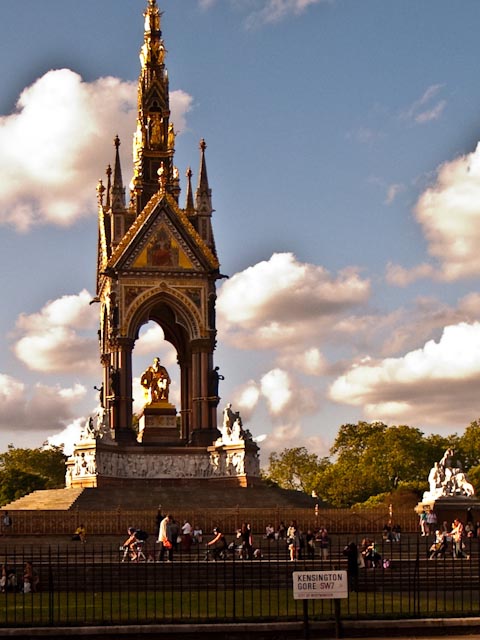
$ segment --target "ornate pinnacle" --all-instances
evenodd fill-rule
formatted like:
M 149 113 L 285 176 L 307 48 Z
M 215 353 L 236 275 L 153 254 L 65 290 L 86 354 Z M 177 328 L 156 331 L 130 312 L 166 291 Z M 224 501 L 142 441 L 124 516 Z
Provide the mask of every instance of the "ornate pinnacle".
M 100 179 L 96 187 L 98 204 L 101 206 L 103 205 L 103 198 L 105 190 L 103 183 L 104 182 Z

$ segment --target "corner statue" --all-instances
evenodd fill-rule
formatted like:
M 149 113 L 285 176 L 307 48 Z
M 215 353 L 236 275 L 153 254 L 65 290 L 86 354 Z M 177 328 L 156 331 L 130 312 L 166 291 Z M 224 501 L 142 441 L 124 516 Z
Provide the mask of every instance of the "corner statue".
M 163 401 L 168 401 L 169 393 L 169 388 L 171 380 L 166 368 L 160 364 L 160 358 L 155 358 L 152 365 L 148 367 L 142 375 L 140 380 L 141 384 L 145 389 L 151 403 L 155 403 Z
M 423 496 L 424 501 L 436 499 L 447 496 L 459 496 L 470 497 L 474 496 L 475 492 L 473 485 L 468 481 L 466 476 L 462 469 L 461 464 L 457 461 L 457 467 L 453 466 L 453 457 L 454 453 L 453 449 L 448 448 L 439 462 L 435 462 L 428 475 L 429 491 L 425 492 Z

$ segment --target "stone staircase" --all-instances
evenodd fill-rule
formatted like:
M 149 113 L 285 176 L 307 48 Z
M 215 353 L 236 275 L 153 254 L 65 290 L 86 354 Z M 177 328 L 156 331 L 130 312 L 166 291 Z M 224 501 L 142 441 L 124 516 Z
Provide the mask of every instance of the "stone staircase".
M 4 510 L 53 510 L 106 511 L 119 509 L 130 510 L 157 509 L 159 505 L 177 512 L 185 509 L 238 507 L 243 508 L 312 508 L 316 501 L 304 493 L 285 490 L 263 484 L 251 487 L 231 487 L 219 485 L 207 485 L 193 481 L 187 486 L 162 486 L 154 487 L 135 482 L 130 486 L 47 490 L 34 492 L 16 501 L 4 506 Z
M 13 502 L 2 507 L 2 510 L 14 511 L 17 510 L 70 510 L 85 489 L 79 489 L 55 489 L 35 491 Z

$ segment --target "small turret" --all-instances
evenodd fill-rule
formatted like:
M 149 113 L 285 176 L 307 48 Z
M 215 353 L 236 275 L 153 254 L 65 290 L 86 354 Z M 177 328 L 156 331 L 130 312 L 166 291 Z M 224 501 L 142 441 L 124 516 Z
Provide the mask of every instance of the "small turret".
M 203 138 L 200 143 L 200 152 L 201 150 L 199 179 L 195 197 L 196 225 L 197 230 L 206 244 L 213 252 L 216 255 L 211 219 L 213 211 L 211 196 L 211 190 L 209 187 L 206 164 L 205 153 L 207 146 Z

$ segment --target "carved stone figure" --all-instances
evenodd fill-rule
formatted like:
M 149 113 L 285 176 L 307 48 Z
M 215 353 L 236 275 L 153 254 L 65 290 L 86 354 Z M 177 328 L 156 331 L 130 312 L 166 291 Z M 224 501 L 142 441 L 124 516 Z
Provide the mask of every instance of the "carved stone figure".
M 458 462 L 456 467 L 452 466 L 454 453 L 453 449 L 448 448 L 439 462 L 435 462 L 428 476 L 429 486 L 429 491 L 425 492 L 423 496 L 423 501 L 430 501 L 446 496 L 459 496 L 472 497 L 475 493 L 473 485 L 468 481 L 460 463 Z
M 160 362 L 160 358 L 154 358 L 153 365 L 148 367 L 141 377 L 141 384 L 146 390 L 149 395 L 150 403 L 154 403 L 164 401 L 168 401 L 169 393 L 169 388 L 171 381 L 170 377 L 165 367 Z

